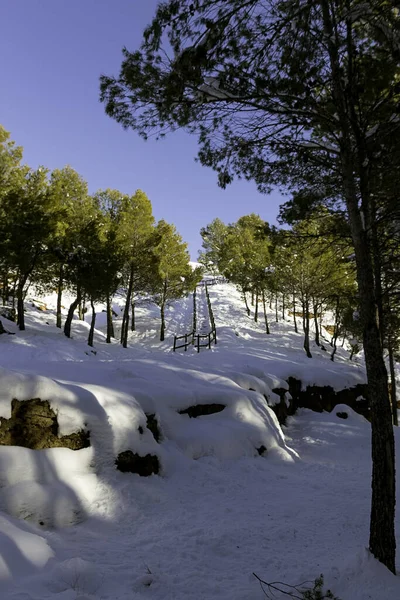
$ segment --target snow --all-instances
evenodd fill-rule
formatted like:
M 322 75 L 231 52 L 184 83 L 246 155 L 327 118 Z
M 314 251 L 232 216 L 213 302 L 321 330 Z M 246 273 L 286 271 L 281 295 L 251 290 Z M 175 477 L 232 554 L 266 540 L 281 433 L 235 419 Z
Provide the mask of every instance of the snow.
M 61 448 L 42 450 L 0 446 L 0 593 L 1 600 L 145 600 L 263 600 L 264 595 L 253 573 L 265 580 L 296 584 L 324 574 L 326 585 L 342 600 L 392 600 L 400 595 L 400 579 L 389 573 L 365 548 L 368 543 L 371 465 L 370 423 L 346 406 L 337 406 L 331 414 L 301 410 L 281 428 L 271 407 L 280 400 L 274 389 L 288 390 L 288 376 L 299 378 L 303 385 L 330 385 L 337 390 L 366 381 L 361 354 L 350 363 L 347 349 L 339 347 L 333 363 L 328 353 L 312 344 L 313 360 L 306 357 L 302 349 L 302 335 L 294 333 L 292 316 L 275 323 L 275 310 L 268 311 L 271 334 L 265 335 L 262 312 L 258 323 L 247 316 L 239 292 L 227 283 L 208 287 L 217 328 L 218 344 L 210 349 L 172 352 L 173 336 L 191 323 L 191 297 L 175 303 L 167 312 L 166 341 L 159 343 L 159 310 L 147 301 L 137 306 L 137 331 L 130 333 L 129 348 L 124 349 L 116 342 L 106 345 L 104 306 L 99 305 L 94 349 L 85 344 L 90 323 L 74 320 L 70 341 L 55 326 L 55 297 L 34 295 L 47 307 L 43 312 L 27 300 L 26 332 L 18 332 L 15 324 L 3 319 L 6 329 L 15 335 L 0 335 L 0 417 L 10 418 L 12 398 L 48 400 L 57 414 L 61 436 L 84 428 L 90 431 L 91 447 L 77 451 Z M 145 478 L 116 471 L 115 457 L 127 448 L 142 455 L 157 454 L 161 465 L 161 475 Z M 178 412 L 197 404 L 224 404 L 221 412 L 194 418 Z M 163 435 L 159 444 L 146 426 L 146 414 L 155 414 Z M 117 334 L 121 323 L 122 297 L 114 300 Z M 347 412 L 348 419 L 338 418 L 337 412 Z

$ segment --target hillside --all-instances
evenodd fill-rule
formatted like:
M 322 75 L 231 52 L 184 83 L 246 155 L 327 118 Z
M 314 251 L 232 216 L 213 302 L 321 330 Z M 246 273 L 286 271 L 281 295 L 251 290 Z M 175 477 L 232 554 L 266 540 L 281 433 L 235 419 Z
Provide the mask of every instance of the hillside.
M 217 344 L 198 353 L 194 347 L 173 353 L 173 335 L 190 331 L 192 315 L 191 297 L 175 303 L 168 309 L 166 341 L 158 342 L 159 310 L 146 301 L 137 308 L 137 331 L 130 333 L 129 348 L 105 343 L 105 313 L 99 304 L 93 349 L 86 345 L 89 323 L 74 320 L 71 341 L 55 326 L 55 298 L 34 295 L 26 300 L 26 332 L 19 332 L 13 323 L 2 319 L 7 330 L 16 335 L 0 335 L 1 357 L 0 417 L 12 418 L 11 401 L 38 398 L 53 410 L 58 424 L 57 438 L 86 431 L 91 445 L 78 450 L 61 447 L 41 450 L 0 445 L 0 480 L 2 489 L 0 509 L 0 594 L 5 600 L 81 599 L 261 600 L 265 596 L 253 572 L 266 581 L 282 581 L 292 584 L 313 580 L 323 572 L 327 586 L 342 600 L 391 600 L 400 595 L 400 582 L 367 553 L 370 492 L 370 424 L 364 417 L 341 405 L 329 414 L 300 409 L 281 426 L 271 406 L 283 402 L 290 403 L 287 380 L 292 377 L 306 386 L 330 386 L 337 391 L 366 382 L 361 357 L 350 362 L 347 349 L 339 347 L 333 363 L 328 352 L 312 346 L 313 359 L 307 359 L 302 348 L 302 335 L 294 333 L 292 316 L 275 323 L 275 308 L 268 313 L 272 334 L 265 335 L 262 313 L 258 323 L 248 317 L 237 290 L 227 283 L 209 287 L 217 331 Z M 127 451 L 149 459 L 144 467 L 159 473 L 147 477 L 116 471 L 115 459 Z M 118 331 L 122 301 L 113 303 Z M 339 419 L 336 412 L 348 414 L 346 419 Z

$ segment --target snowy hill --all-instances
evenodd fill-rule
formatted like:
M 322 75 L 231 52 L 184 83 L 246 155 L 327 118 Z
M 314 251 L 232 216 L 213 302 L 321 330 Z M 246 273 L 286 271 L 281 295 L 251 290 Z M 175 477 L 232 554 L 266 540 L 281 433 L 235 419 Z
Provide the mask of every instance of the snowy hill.
M 281 428 L 271 406 L 281 401 L 273 390 L 288 390 L 288 377 L 294 377 L 306 385 L 330 386 L 337 391 L 366 381 L 361 362 L 349 362 L 347 350 L 339 348 L 333 363 L 328 352 L 312 347 L 314 359 L 307 359 L 302 349 L 302 335 L 294 333 L 292 316 L 276 323 L 274 309 L 268 315 L 272 334 L 265 335 L 262 313 L 258 323 L 248 317 L 237 290 L 227 283 L 209 288 L 217 329 L 218 344 L 197 354 L 194 347 L 172 353 L 173 335 L 191 330 L 191 298 L 175 303 L 168 311 L 166 340 L 158 342 L 159 317 L 157 308 L 145 301 L 137 309 L 137 331 L 130 333 L 129 348 L 105 342 L 105 314 L 99 305 L 93 349 L 86 345 L 89 323 L 74 319 L 71 341 L 55 326 L 55 297 L 27 299 L 26 332 L 18 332 L 15 324 L 3 319 L 6 329 L 15 335 L 0 335 L 0 418 L 11 419 L 22 401 L 36 398 L 48 405 L 58 422 L 58 438 L 86 431 L 91 445 L 75 451 L 64 447 L 37 450 L 0 444 L 0 597 L 7 600 L 148 599 L 261 600 L 265 596 L 253 572 L 266 581 L 282 581 L 295 584 L 324 574 L 326 583 L 341 600 L 390 600 L 400 595 L 400 582 L 365 551 L 368 540 L 370 477 L 370 424 L 347 407 L 338 407 L 331 413 L 315 413 L 303 408 Z M 160 474 L 147 477 L 116 471 L 116 458 L 126 452 L 157 458 Z M 116 299 L 113 309 L 120 316 L 122 301 Z M 336 412 L 346 412 L 348 419 L 338 419 Z M 122 318 L 116 317 L 117 332 Z M 160 436 L 154 435 L 154 422 Z

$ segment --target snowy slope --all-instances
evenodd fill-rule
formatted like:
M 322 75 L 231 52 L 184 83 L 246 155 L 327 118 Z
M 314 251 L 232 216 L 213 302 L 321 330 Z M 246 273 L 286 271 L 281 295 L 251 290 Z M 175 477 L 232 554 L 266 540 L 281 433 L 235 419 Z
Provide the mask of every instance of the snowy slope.
M 268 581 L 279 580 L 294 584 L 324 574 L 327 585 L 343 600 L 390 600 L 400 596 L 400 583 L 365 551 L 368 540 L 370 477 L 370 425 L 346 407 L 349 418 L 343 421 L 333 414 L 300 411 L 282 431 L 264 397 L 276 402 L 273 387 L 287 387 L 285 379 L 292 374 L 307 384 L 333 385 L 337 390 L 366 380 L 362 365 L 349 362 L 347 352 L 339 348 L 336 362 L 332 363 L 327 353 L 312 347 L 314 359 L 307 359 L 302 350 L 302 336 L 293 332 L 292 321 L 274 323 L 274 310 L 269 314 L 271 335 L 263 333 L 263 314 L 258 323 L 247 317 L 240 296 L 232 285 L 209 286 L 219 343 L 210 350 L 172 353 L 172 337 L 190 323 L 190 298 L 175 304 L 168 312 L 166 341 L 158 343 L 158 309 L 145 302 L 137 311 L 137 331 L 131 333 L 129 349 L 105 342 L 105 313 L 98 313 L 94 350 L 85 345 L 89 324 L 74 320 L 72 341 L 55 328 L 54 297 L 43 298 L 48 310 L 43 312 L 27 303 L 27 331 L 18 333 L 14 324 L 3 321 L 15 335 L 0 336 L 0 416 L 10 417 L 10 399 L 46 398 L 57 412 L 61 436 L 86 426 L 91 432 L 91 447 L 76 452 L 62 448 L 38 451 L 0 445 L 0 597 L 8 600 L 79 599 L 189 599 L 254 600 L 266 598 L 252 572 Z M 144 478 L 115 471 L 114 458 L 127 447 L 141 454 L 154 453 L 161 459 L 161 475 Z M 194 419 L 177 412 L 191 405 L 224 403 L 224 411 Z M 146 413 L 156 413 L 164 439 L 159 445 L 146 428 Z M 117 298 L 113 309 L 120 315 L 122 301 Z M 268 449 L 263 457 L 258 455 L 260 445 Z

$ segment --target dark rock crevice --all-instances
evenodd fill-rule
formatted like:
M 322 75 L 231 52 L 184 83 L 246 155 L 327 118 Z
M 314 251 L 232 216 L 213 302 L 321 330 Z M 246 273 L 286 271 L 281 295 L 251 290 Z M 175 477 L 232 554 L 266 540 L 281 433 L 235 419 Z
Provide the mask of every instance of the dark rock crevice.
M 211 404 L 201 404 L 195 405 L 179 411 L 178 410 L 179 414 L 188 414 L 190 418 L 196 418 L 200 416 L 203 416 L 218 413 L 224 410 L 227 406 L 217 403 Z
M 339 404 L 344 404 L 348 406 L 369 420 L 368 389 L 367 384 L 358 384 L 352 387 L 336 391 L 330 386 L 320 386 L 316 385 L 308 386 L 303 390 L 301 381 L 293 377 L 289 377 L 287 381 L 289 385 L 289 392 L 291 397 L 288 407 L 285 399 L 285 395 L 288 390 L 281 388 L 276 388 L 272 390 L 280 397 L 280 403 L 269 407 L 276 413 L 279 423 L 285 425 L 287 417 L 294 414 L 298 408 L 307 408 L 317 412 L 321 412 L 325 411 L 330 412 Z
M 148 454 L 144 456 L 134 453 L 130 449 L 120 453 L 115 461 L 117 469 L 122 472 L 128 472 L 137 474 L 141 476 L 149 476 L 153 474 L 158 474 L 160 470 L 160 465 L 158 457 L 154 455 Z

